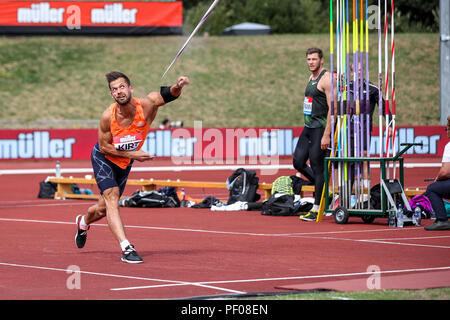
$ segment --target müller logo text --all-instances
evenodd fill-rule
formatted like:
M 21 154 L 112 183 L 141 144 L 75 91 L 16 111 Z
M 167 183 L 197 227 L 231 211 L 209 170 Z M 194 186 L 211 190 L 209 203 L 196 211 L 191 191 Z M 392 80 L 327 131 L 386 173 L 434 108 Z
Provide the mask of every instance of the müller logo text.
M 0 139 L 0 159 L 30 159 L 34 158 L 38 159 L 55 158 L 72 158 L 72 145 L 76 143 L 76 138 L 56 139 L 50 139 L 50 133 L 47 131 L 36 131 L 32 133 L 19 133 L 17 139 Z
M 32 3 L 29 7 L 21 8 L 17 8 L 17 23 L 34 23 L 38 24 L 47 23 L 61 24 L 64 23 L 64 16 L 68 20 L 80 21 L 81 17 L 81 8 L 77 5 L 71 5 L 67 7 L 53 8 L 51 7 L 49 2 Z M 99 8 L 92 8 L 89 15 L 91 24 L 136 24 L 136 18 L 138 11 L 137 7 L 128 9 L 124 8 L 122 3 L 115 3 L 113 4 L 106 4 Z
M 28 8 L 19 8 L 17 11 L 17 21 L 20 23 L 63 23 L 63 14 L 66 8 L 51 8 L 50 3 L 42 2 L 33 4 Z
M 91 14 L 91 23 L 100 23 L 131 24 L 136 24 L 136 15 L 139 9 L 124 9 L 122 3 L 114 3 L 116 4 L 105 5 L 104 8 L 98 9 L 92 9 Z

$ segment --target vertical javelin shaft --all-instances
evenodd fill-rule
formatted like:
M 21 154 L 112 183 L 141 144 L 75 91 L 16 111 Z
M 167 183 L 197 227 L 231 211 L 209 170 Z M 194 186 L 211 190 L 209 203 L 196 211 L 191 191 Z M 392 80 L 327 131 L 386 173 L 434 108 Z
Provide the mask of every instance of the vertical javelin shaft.
M 364 62 L 363 58 L 364 48 L 364 11 L 363 0 L 360 0 L 360 50 L 359 61 L 360 71 L 359 78 L 360 102 L 360 106 L 364 106 L 360 110 L 359 123 L 360 121 L 359 134 L 359 154 L 362 158 L 364 154 L 364 117 L 365 113 L 364 92 L 364 88 L 363 84 L 364 78 Z M 364 174 L 363 163 L 359 161 L 358 165 L 360 169 L 359 194 L 362 195 L 363 189 Z M 360 196 L 357 201 L 358 208 L 361 208 L 362 201 Z
M 350 81 L 351 77 L 350 68 L 350 35 L 349 12 L 349 0 L 346 0 L 345 16 L 346 24 L 346 85 L 347 99 L 346 108 L 346 112 L 344 116 L 344 129 L 345 157 L 351 157 L 352 154 L 351 149 L 351 126 L 350 121 L 352 113 L 352 107 L 353 95 L 350 94 Z M 351 179 L 349 179 L 349 175 L 351 171 L 351 166 L 350 168 L 349 162 L 345 162 L 345 177 L 346 193 L 344 194 L 345 198 L 345 204 L 348 208 L 349 199 L 348 195 L 351 194 L 347 191 L 350 190 Z
M 332 8 L 333 6 L 333 2 L 334 1 L 330 0 L 330 55 L 331 89 L 331 119 L 331 157 L 334 157 L 335 152 L 334 129 L 335 117 L 334 108 L 334 55 L 333 22 L 333 12 Z M 334 166 L 334 162 L 332 162 L 332 192 L 333 195 L 332 199 L 334 198 L 335 182 Z M 327 179 L 329 177 L 324 177 Z
M 342 99 L 342 62 L 344 57 L 343 54 L 343 25 L 342 20 L 343 8 L 341 0 L 336 1 L 337 10 L 336 15 L 337 25 L 339 26 L 339 30 L 337 30 L 337 36 L 339 40 L 338 48 L 340 58 L 337 67 L 337 78 L 338 88 L 337 93 L 339 106 L 338 111 L 339 115 L 338 119 L 339 141 L 339 155 L 340 157 L 344 156 L 343 151 L 343 137 L 342 133 L 343 119 L 343 112 L 341 103 Z M 338 162 L 338 171 L 339 179 L 338 186 L 340 197 L 339 201 L 342 206 L 343 204 L 343 189 L 345 185 L 343 181 L 343 166 L 341 162 Z
M 383 123 L 382 119 L 383 111 L 383 103 L 382 105 L 383 97 L 383 89 L 382 66 L 382 59 L 381 28 L 381 5 L 380 0 L 378 0 L 378 57 L 378 98 L 379 120 L 379 157 L 383 157 Z
M 365 39 L 366 67 L 366 130 L 367 128 L 366 135 L 367 151 L 367 155 L 370 156 L 370 138 L 371 134 L 370 129 L 370 116 L 371 112 L 370 108 L 369 87 L 369 39 L 368 16 L 368 0 L 366 0 L 365 3 L 365 34 L 366 38 Z
M 370 82 L 369 73 L 369 39 L 368 16 L 368 0 L 366 0 L 365 5 L 365 23 L 366 29 L 365 27 L 366 41 L 366 76 L 366 137 L 367 157 L 371 156 L 370 148 L 371 132 L 370 128 L 372 123 L 371 118 L 370 100 L 369 93 L 369 80 Z M 369 210 L 370 198 L 370 185 L 371 179 L 370 164 L 370 160 L 367 163 L 367 184 L 364 186 L 367 187 L 367 207 Z
M 388 68 L 389 70 L 388 61 L 389 58 L 388 53 L 388 19 L 387 4 L 387 0 L 385 0 L 385 34 L 384 38 L 385 42 L 385 52 L 384 56 L 385 62 L 385 106 L 386 128 L 386 157 L 389 157 L 389 138 L 390 140 L 389 133 L 389 89 L 389 77 Z M 387 177 L 389 177 L 389 169 L 387 172 Z
M 346 158 L 346 133 L 345 135 L 347 125 L 346 120 L 346 112 L 344 108 L 344 101 L 348 99 L 348 93 L 346 89 L 346 83 L 348 76 L 346 69 L 346 57 L 347 43 L 348 25 L 346 25 L 345 19 L 346 9 L 344 5 L 344 0 L 340 0 L 340 9 L 341 7 L 340 19 L 342 28 L 341 39 L 342 39 L 341 54 L 342 59 L 341 62 L 341 96 L 340 103 L 341 125 L 341 137 L 343 148 L 341 155 Z M 343 195 L 347 193 L 346 179 L 347 175 L 347 168 L 346 164 L 340 162 L 342 179 L 341 185 L 343 186 Z M 346 201 L 347 197 L 343 196 L 342 203 L 346 205 Z
M 395 137 L 396 139 L 395 126 L 396 109 L 395 98 L 395 59 L 394 26 L 394 0 L 391 0 L 391 69 L 392 73 L 391 80 L 391 88 L 392 110 L 392 140 L 393 156 L 395 156 L 396 150 L 396 144 Z M 396 162 L 393 162 L 393 177 L 395 180 L 396 174 Z
M 359 152 L 359 121 L 360 111 L 359 88 L 359 41 L 358 10 L 358 1 L 353 0 L 354 13 L 353 14 L 354 19 L 353 28 L 353 32 L 354 46 L 353 50 L 354 54 L 353 73 L 354 75 L 353 88 L 355 104 L 355 115 L 353 116 L 354 122 L 354 130 L 353 134 L 354 142 L 354 154 L 355 158 L 360 157 Z M 355 194 L 357 200 L 359 196 L 359 194 L 360 167 L 356 162 L 354 166 L 356 173 L 356 178 L 354 181 Z

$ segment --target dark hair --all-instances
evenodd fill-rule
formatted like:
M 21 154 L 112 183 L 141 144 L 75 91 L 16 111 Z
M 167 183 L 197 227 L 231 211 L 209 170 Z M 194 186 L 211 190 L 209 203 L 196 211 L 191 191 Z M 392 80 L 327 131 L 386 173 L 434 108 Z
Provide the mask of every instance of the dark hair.
M 131 83 L 128 77 L 124 74 L 118 71 L 114 71 L 110 72 L 105 75 L 108 82 L 108 87 L 110 84 L 110 83 L 118 79 L 119 78 L 124 78 L 128 85 L 128 87 Z
M 168 123 L 169 121 L 169 119 L 165 118 L 161 123 L 164 125 Z
M 323 57 L 323 53 L 321 49 L 317 48 L 308 48 L 306 52 L 306 56 L 310 55 L 311 54 L 317 53 L 318 54 L 320 59 L 324 58 Z

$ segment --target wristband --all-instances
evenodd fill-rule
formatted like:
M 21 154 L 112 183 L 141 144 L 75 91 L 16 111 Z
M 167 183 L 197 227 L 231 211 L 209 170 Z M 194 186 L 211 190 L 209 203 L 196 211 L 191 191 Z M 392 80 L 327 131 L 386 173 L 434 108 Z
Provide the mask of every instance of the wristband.
M 173 96 L 170 90 L 171 87 L 167 86 L 161 86 L 160 93 L 165 103 L 167 103 L 172 101 L 178 98 L 178 96 Z

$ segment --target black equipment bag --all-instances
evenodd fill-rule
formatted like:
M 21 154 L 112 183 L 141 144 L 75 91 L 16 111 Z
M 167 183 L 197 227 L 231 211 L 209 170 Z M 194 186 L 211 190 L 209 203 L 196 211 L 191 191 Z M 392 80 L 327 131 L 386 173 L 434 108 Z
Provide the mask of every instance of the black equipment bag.
M 298 195 L 301 193 L 302 187 L 302 186 L 307 185 L 314 185 L 313 183 L 307 180 L 305 180 L 295 175 L 291 175 L 290 177 L 292 181 L 293 192 Z
M 162 194 L 162 195 L 166 197 L 171 198 L 175 201 L 176 205 L 176 207 L 179 207 L 181 205 L 181 201 L 179 198 L 175 187 L 165 187 L 158 190 L 158 192 Z
M 313 207 L 313 203 L 303 202 L 294 202 L 294 196 L 286 194 L 278 195 L 280 194 L 272 194 L 268 200 L 263 202 L 261 214 L 263 215 L 282 216 L 294 216 L 299 215 L 299 212 L 308 212 Z
M 227 180 L 227 188 L 230 192 L 227 204 L 232 204 L 238 201 L 247 202 L 254 202 L 259 200 L 260 196 L 257 192 L 259 181 L 255 171 L 249 171 L 242 168 L 238 168 Z
M 177 207 L 177 202 L 171 197 L 165 195 L 157 191 L 135 191 L 131 197 L 122 199 L 119 202 L 120 205 L 126 207 L 133 207 L 154 208 Z
M 212 196 L 208 196 L 200 203 L 193 205 L 192 208 L 210 208 L 220 203 L 220 200 Z
M 57 183 L 52 182 L 48 181 L 41 181 L 39 185 L 40 187 L 38 195 L 38 198 L 54 198 L 54 194 L 56 193 L 57 189 Z

